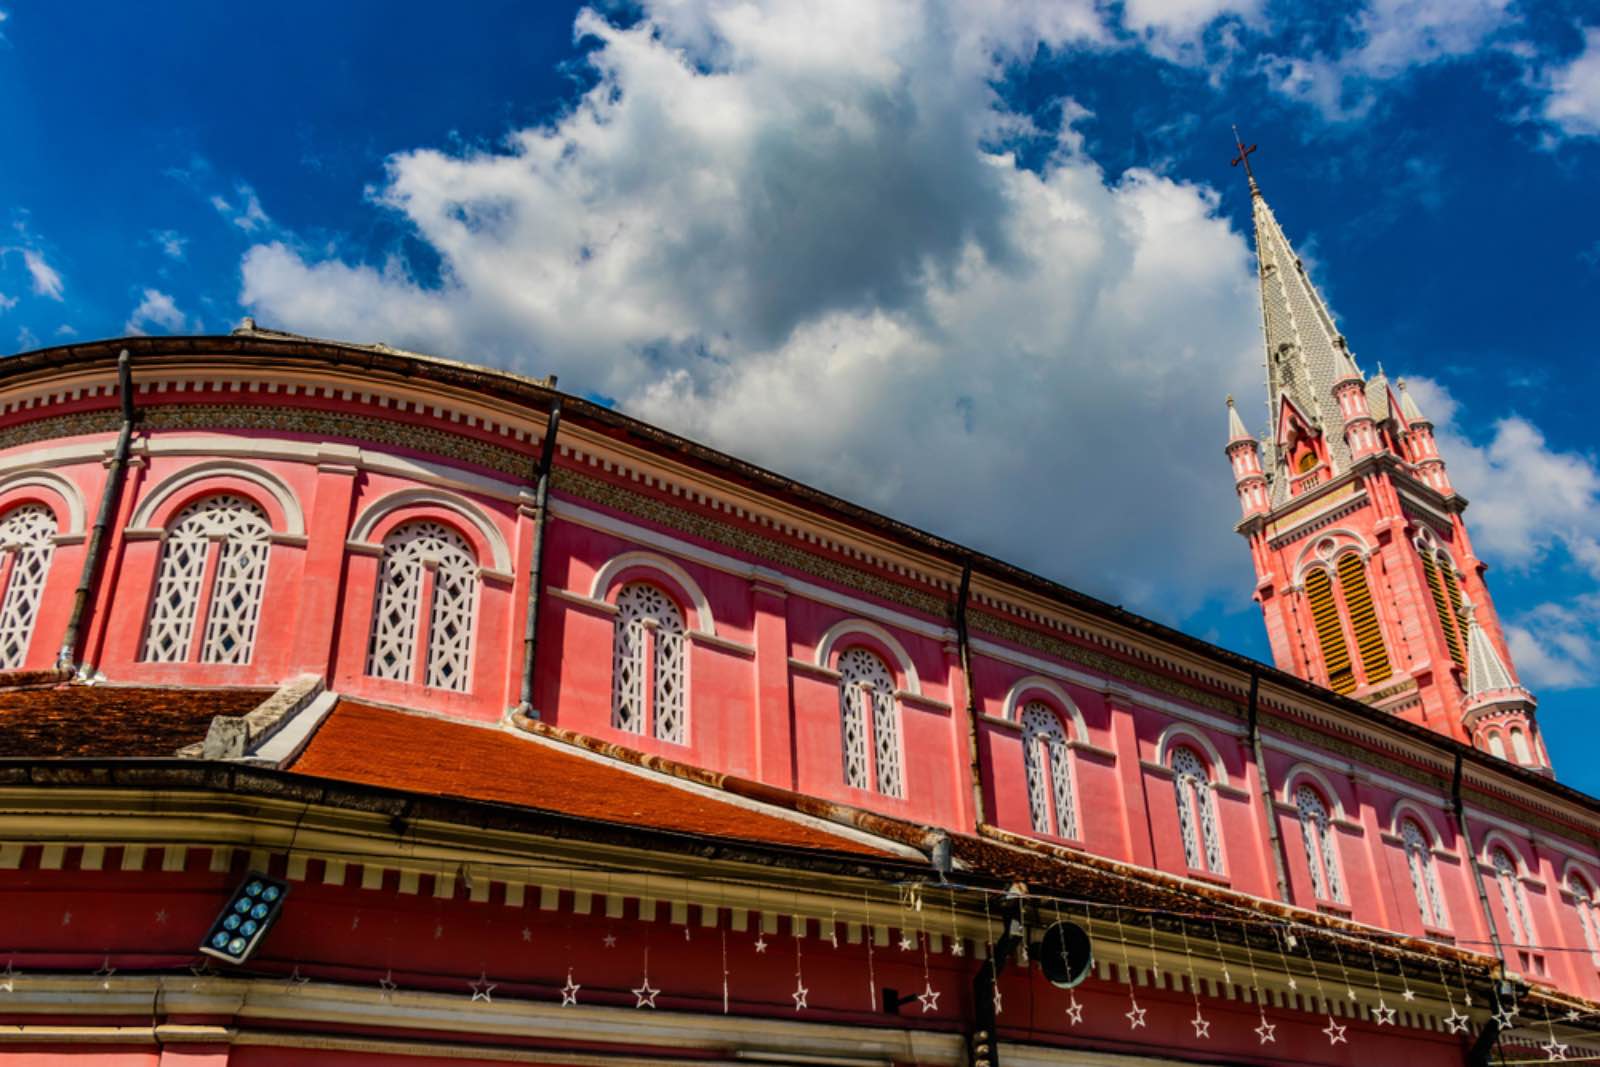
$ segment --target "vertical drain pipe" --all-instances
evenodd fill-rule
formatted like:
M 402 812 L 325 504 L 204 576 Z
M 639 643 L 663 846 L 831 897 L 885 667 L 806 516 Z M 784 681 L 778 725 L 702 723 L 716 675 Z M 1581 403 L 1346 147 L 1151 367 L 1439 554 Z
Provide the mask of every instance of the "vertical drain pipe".
M 1251 669 L 1247 711 L 1247 729 L 1257 773 L 1259 792 L 1274 863 L 1278 899 L 1286 903 L 1291 903 L 1285 858 L 1258 728 L 1259 672 Z
M 548 518 L 548 492 L 561 417 L 561 397 L 557 395 L 552 398 L 537 468 L 534 509 L 535 526 L 525 624 L 524 660 L 519 702 L 516 711 L 536 720 L 539 716 L 532 703 L 538 647 L 538 623 L 541 598 L 546 525 Z M 556 379 L 552 376 L 549 383 L 554 387 Z
M 1503 974 L 1506 964 L 1505 953 L 1497 931 L 1497 927 L 1490 905 L 1482 872 L 1475 847 L 1470 836 L 1462 797 L 1463 763 L 1462 755 L 1458 752 L 1455 758 L 1452 786 L 1452 806 L 1459 835 L 1466 848 L 1466 860 L 1471 870 L 1482 915 L 1486 923 L 1491 944 Z
M 964 680 L 966 710 L 969 724 L 969 758 L 973 795 L 974 831 L 983 826 L 987 819 L 981 766 L 976 691 L 972 676 L 967 611 L 972 566 L 970 558 L 964 562 L 955 609 L 955 624 L 957 632 L 959 661 Z
M 75 592 L 71 611 L 57 659 L 57 669 L 71 670 L 76 667 L 76 655 L 80 632 L 98 568 L 106 530 L 122 491 L 136 412 L 134 407 L 130 351 L 124 348 L 119 354 L 117 362 L 118 384 L 122 419 L 118 438 L 108 471 L 94 524 L 90 532 L 79 582 Z

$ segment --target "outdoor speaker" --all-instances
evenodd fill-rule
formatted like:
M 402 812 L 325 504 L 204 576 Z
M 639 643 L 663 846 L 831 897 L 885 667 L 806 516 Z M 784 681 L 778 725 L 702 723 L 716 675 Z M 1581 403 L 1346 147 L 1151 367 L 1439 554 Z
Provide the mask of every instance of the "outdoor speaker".
M 1045 930 L 1033 953 L 1046 979 L 1057 988 L 1069 989 L 1078 985 L 1088 976 L 1093 964 L 1093 952 L 1091 940 L 1084 929 L 1071 922 L 1061 921 L 1053 924 Z

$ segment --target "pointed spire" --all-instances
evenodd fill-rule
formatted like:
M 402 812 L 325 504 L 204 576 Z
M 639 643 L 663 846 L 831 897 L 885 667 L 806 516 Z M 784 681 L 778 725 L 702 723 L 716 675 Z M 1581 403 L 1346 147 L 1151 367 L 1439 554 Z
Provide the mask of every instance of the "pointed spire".
M 1237 411 L 1231 393 L 1227 398 L 1229 439 L 1230 443 L 1242 440 L 1254 441 Z
M 1428 421 L 1407 389 L 1406 381 L 1401 379 L 1397 382 L 1400 396 L 1400 403 L 1402 414 L 1408 426 Z
M 1469 702 L 1485 693 L 1517 688 L 1518 684 L 1511 674 L 1485 630 L 1478 621 L 1471 601 L 1463 596 L 1462 610 L 1467 626 L 1467 697 Z

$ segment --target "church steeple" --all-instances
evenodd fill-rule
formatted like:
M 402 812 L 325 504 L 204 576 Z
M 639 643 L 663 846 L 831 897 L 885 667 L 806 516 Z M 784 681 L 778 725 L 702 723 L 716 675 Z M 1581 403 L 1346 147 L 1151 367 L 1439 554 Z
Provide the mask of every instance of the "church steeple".
M 1276 663 L 1282 668 L 1527 766 L 1549 768 L 1533 722 L 1535 700 L 1517 682 L 1462 515 L 1467 502 L 1451 487 L 1428 420 L 1402 382 L 1394 392 L 1381 368 L 1370 380 L 1363 374 L 1329 309 L 1267 202 L 1250 167 L 1251 152 L 1236 135 L 1237 158 L 1248 174 L 1258 269 L 1270 427 L 1259 447 L 1229 401 L 1229 455 L 1242 514 L 1237 530 L 1249 540 L 1257 577 L 1256 589 Z

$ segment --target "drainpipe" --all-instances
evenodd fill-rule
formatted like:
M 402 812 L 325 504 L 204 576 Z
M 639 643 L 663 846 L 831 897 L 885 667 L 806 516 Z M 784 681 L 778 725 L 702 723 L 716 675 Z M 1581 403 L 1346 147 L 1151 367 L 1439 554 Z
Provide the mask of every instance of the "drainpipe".
M 561 397 L 556 395 L 552 400 L 537 468 L 534 509 L 535 526 L 525 622 L 524 658 L 519 704 L 515 710 L 533 719 L 539 718 L 539 714 L 533 707 L 532 702 L 538 646 L 538 622 L 543 580 L 545 533 L 548 517 L 548 493 L 561 415 Z M 552 388 L 556 380 L 553 375 L 550 380 Z
M 1290 894 L 1286 863 L 1260 738 L 1258 724 L 1259 673 L 1251 670 L 1247 710 L 1247 728 L 1258 779 L 1259 794 L 1262 806 L 1274 864 L 1278 897 L 1284 903 L 1293 903 Z
M 996 986 L 999 972 L 1005 965 L 1021 940 L 1021 921 L 1019 916 L 1008 908 L 1003 919 L 1005 926 L 1004 932 L 974 976 L 972 984 L 973 1025 L 968 1038 L 971 1067 L 999 1067 L 997 1022 L 996 1017 Z
M 57 668 L 67 670 L 74 669 L 81 625 L 88 605 L 100 559 L 105 533 L 122 490 L 136 412 L 134 407 L 130 352 L 124 348 L 119 354 L 117 363 L 118 383 L 122 420 L 118 438 L 109 468 L 94 524 L 90 532 L 79 582 L 75 592 L 71 611 L 57 659 Z
M 972 570 L 971 562 L 968 558 L 963 567 L 955 610 L 955 625 L 957 633 L 959 658 L 966 692 L 966 709 L 969 727 L 969 757 L 973 796 L 974 827 L 982 827 L 987 820 L 981 767 L 977 705 L 975 686 L 973 682 L 967 616 L 967 608 Z
M 1456 753 L 1452 783 L 1452 804 L 1458 831 L 1467 851 L 1466 860 L 1471 870 L 1482 915 L 1486 923 L 1492 947 L 1503 974 L 1506 962 L 1504 950 L 1500 941 L 1475 847 L 1470 836 L 1462 798 L 1463 760 L 1461 753 Z

